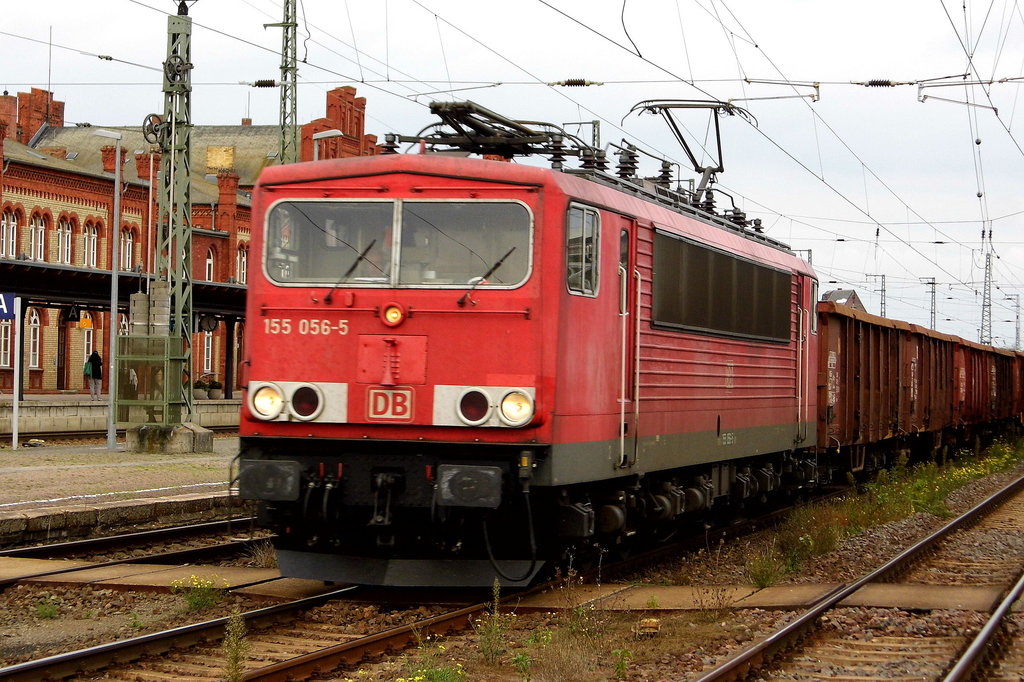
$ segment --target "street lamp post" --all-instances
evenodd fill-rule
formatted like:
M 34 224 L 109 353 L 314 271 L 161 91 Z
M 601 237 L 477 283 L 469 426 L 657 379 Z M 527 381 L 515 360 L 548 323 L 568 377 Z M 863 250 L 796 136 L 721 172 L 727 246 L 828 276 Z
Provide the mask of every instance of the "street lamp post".
M 94 131 L 94 135 L 115 140 L 115 158 L 113 212 L 111 223 L 111 280 L 109 346 L 108 350 L 109 368 L 108 372 L 109 400 L 107 427 L 107 450 L 116 450 L 116 360 L 117 354 L 116 345 L 118 329 L 118 290 L 121 172 L 121 145 L 122 135 L 116 132 L 100 129 Z
M 342 131 L 335 129 L 326 130 L 312 134 L 313 153 L 312 156 L 314 161 L 319 160 L 319 141 L 323 139 L 338 137 L 345 135 Z

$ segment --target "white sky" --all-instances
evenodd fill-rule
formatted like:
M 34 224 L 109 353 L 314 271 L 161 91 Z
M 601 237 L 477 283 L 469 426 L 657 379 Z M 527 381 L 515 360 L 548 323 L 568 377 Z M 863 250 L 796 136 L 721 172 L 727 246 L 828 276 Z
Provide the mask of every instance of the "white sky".
M 1016 304 L 1004 297 L 1024 293 L 1024 112 L 1023 81 L 926 89 L 932 99 L 919 103 L 917 81 L 969 73 L 971 81 L 1020 78 L 1024 73 L 1024 15 L 1016 1 L 964 2 L 960 0 L 831 2 L 814 0 L 522 0 L 515 2 L 445 0 L 299 0 L 299 121 L 323 114 L 325 91 L 351 84 L 368 100 L 367 133 L 414 133 L 433 122 L 426 105 L 433 99 L 471 99 L 510 118 L 558 123 L 601 120 L 602 144 L 625 139 L 683 164 L 685 179 L 695 176 L 661 118 L 626 114 L 639 100 L 779 97 L 810 93 L 809 88 L 743 83 L 742 79 L 820 82 L 820 102 L 794 98 L 737 101 L 755 116 L 757 128 L 733 116 L 723 121 L 724 171 L 718 182 L 752 218 L 760 216 L 770 235 L 798 249 L 811 249 L 823 289 L 854 287 L 872 312 L 880 312 L 879 275 L 886 274 L 887 316 L 929 324 L 930 291 L 920 278 L 937 280 L 937 329 L 978 340 L 984 271 L 980 233 L 991 226 L 994 276 L 992 330 L 996 345 L 1013 346 Z M 44 6 L 12 2 L 0 32 L 0 86 L 14 93 L 48 85 L 66 105 L 66 121 L 100 125 L 140 125 L 146 113 L 163 111 L 159 69 L 166 52 L 166 12 L 176 11 L 173 0 L 48 0 Z M 198 124 L 232 124 L 249 114 L 257 125 L 278 123 L 278 89 L 254 89 L 238 82 L 279 77 L 281 30 L 262 26 L 282 19 L 280 0 L 200 0 L 190 5 L 193 22 L 193 121 Z M 704 143 L 706 121 L 690 115 L 684 121 L 695 149 Z M 547 87 L 544 83 L 580 77 L 605 84 L 586 88 Z M 848 84 L 873 78 L 915 83 L 893 88 L 869 88 Z M 938 97 L 997 106 L 998 111 L 942 101 Z M 644 161 L 640 173 L 655 175 L 657 163 Z

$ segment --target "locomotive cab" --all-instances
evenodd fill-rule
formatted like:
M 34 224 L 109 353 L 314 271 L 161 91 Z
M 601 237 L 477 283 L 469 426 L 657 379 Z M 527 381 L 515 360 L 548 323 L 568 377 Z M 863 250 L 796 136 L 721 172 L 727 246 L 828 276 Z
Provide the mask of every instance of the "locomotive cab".
M 551 400 L 545 393 L 543 296 L 536 261 L 540 188 L 535 169 L 525 169 L 522 183 L 496 182 L 499 172 L 449 178 L 415 171 L 425 158 L 393 157 L 332 163 L 333 176 L 315 175 L 278 185 L 267 172 L 257 193 L 257 213 L 265 227 L 252 246 L 262 254 L 262 276 L 250 285 L 248 347 L 259 349 L 247 358 L 240 478 L 241 496 L 261 501 L 261 519 L 278 533 L 279 564 L 286 575 L 375 584 L 436 584 L 449 575 L 453 584 L 490 584 L 497 568 L 506 583 L 528 582 L 544 563 L 533 559 L 548 530 L 534 528 L 528 493 L 535 466 L 544 460 Z M 467 577 L 466 566 L 479 565 L 480 578 Z M 520 530 L 517 538 L 507 537 L 510 526 Z

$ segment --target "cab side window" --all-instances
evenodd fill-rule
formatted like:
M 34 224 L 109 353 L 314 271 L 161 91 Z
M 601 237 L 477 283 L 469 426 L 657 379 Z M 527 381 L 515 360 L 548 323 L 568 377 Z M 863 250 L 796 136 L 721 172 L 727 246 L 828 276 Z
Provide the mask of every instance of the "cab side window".
M 567 286 L 570 293 L 587 296 L 596 296 L 598 288 L 598 275 L 600 232 L 600 216 L 596 210 L 577 206 L 570 206 L 567 218 L 566 241 Z

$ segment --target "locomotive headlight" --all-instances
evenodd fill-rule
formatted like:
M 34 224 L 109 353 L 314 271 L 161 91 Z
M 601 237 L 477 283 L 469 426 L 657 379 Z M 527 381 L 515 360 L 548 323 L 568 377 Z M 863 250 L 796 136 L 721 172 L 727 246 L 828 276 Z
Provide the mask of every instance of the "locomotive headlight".
M 500 403 L 500 416 L 502 421 L 510 426 L 521 426 L 525 424 L 532 418 L 534 411 L 534 407 L 533 402 L 529 395 L 520 390 L 514 390 L 505 394 Z
M 305 421 L 311 420 L 317 417 L 320 413 L 323 407 L 323 401 L 321 393 L 317 388 L 311 385 L 305 385 L 299 387 L 292 393 L 290 403 L 290 409 L 293 415 L 299 419 Z
M 284 400 L 281 391 L 275 386 L 267 384 L 257 389 L 253 395 L 251 400 L 251 404 L 253 409 L 259 418 L 267 420 L 276 418 L 281 412 L 284 406 Z
M 404 308 L 396 303 L 391 303 L 386 305 L 382 313 L 382 321 L 388 326 L 395 327 L 402 323 L 406 316 Z
M 490 417 L 491 413 L 490 397 L 479 389 L 473 388 L 463 391 L 458 401 L 457 411 L 460 418 L 466 425 L 475 426 L 485 423 Z

